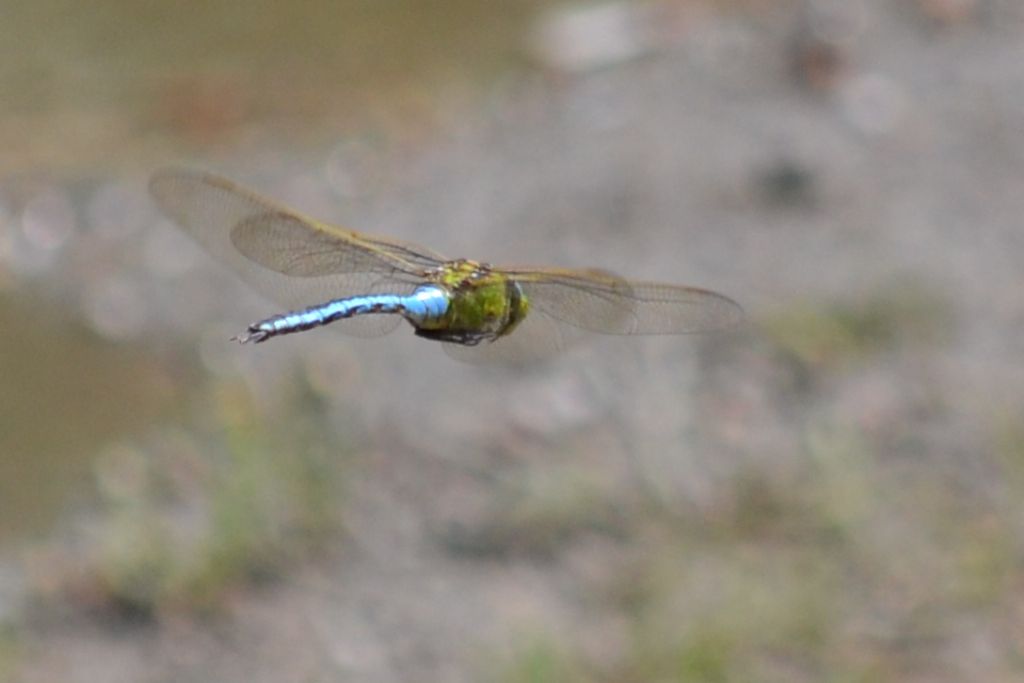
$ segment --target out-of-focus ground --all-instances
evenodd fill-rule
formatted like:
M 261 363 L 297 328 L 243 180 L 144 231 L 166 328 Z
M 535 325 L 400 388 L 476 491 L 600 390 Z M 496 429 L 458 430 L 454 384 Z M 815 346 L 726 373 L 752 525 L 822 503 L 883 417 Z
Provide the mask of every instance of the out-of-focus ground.
M 16 681 L 1009 681 L 1024 678 L 1024 228 L 1024 8 L 1011 0 L 642 3 L 599 6 L 532 2 L 316 3 L 176 5 L 106 2 L 8 3 L 0 12 L 0 170 L 0 679 Z M 247 291 L 160 218 L 144 193 L 149 170 L 181 158 L 225 173 L 316 216 L 488 261 L 607 267 L 630 276 L 710 286 L 743 302 L 750 322 L 742 331 L 706 337 L 597 340 L 530 372 L 460 365 L 404 329 L 374 341 L 322 330 L 248 348 L 226 339 L 276 309 Z

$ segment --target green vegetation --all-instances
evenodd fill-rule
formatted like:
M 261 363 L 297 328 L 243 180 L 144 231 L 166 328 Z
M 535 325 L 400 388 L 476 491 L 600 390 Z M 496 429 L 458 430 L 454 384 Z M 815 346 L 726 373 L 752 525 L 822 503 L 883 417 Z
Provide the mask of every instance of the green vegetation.
M 1020 499 L 1024 494 L 1024 411 L 1017 414 L 1007 414 L 996 417 L 994 429 L 994 449 L 1000 461 L 1002 473 L 1005 481 L 1009 483 L 1016 498 Z
M 916 282 L 897 282 L 876 288 L 855 301 L 832 303 L 826 305 L 809 303 L 780 312 L 763 321 L 763 327 L 768 337 L 780 351 L 808 368 L 818 370 L 844 367 L 861 362 L 902 342 L 927 343 L 947 335 L 951 327 L 951 305 L 938 291 Z
M 717 681 L 765 680 L 766 673 L 789 665 L 812 673 L 815 681 L 832 669 L 840 634 L 838 630 L 842 593 L 838 590 L 841 574 L 839 562 L 823 559 L 809 548 L 766 545 L 740 546 L 725 542 L 693 542 L 680 539 L 675 550 L 658 554 L 632 578 L 645 586 L 644 594 L 633 605 L 633 643 L 620 680 Z
M 13 675 L 18 663 L 19 657 L 19 638 L 14 624 L 0 622 L 0 680 L 6 680 Z
M 156 433 L 144 442 L 116 447 L 101 459 L 98 472 L 102 505 L 98 527 L 99 551 L 85 560 L 84 575 L 93 575 L 93 601 L 127 615 L 154 617 L 165 611 L 214 611 L 231 589 L 247 582 L 273 580 L 294 560 L 323 550 L 340 530 L 341 473 L 344 459 L 317 435 L 315 409 L 300 398 L 286 415 L 268 418 L 255 408 L 248 394 L 234 385 L 215 387 L 205 400 L 211 404 L 215 425 L 208 425 L 201 443 L 179 434 Z
M 497 683 L 583 683 L 589 679 L 585 677 L 576 659 L 562 650 L 553 638 L 539 634 L 524 639 L 524 641 L 507 660 L 496 666 L 497 671 L 485 677 Z
M 612 499 L 607 483 L 597 481 L 577 467 L 553 467 L 527 473 L 522 477 L 507 482 L 494 496 L 494 502 L 472 530 L 451 534 L 447 540 L 450 550 L 471 556 L 489 556 L 520 555 L 550 557 L 575 536 L 585 531 L 610 532 L 618 526 Z
M 689 510 L 684 516 L 658 505 L 623 504 L 621 491 L 603 491 L 598 509 L 618 509 L 614 533 L 605 537 L 632 561 L 617 566 L 609 581 L 585 587 L 589 607 L 625 620 L 627 639 L 612 646 L 620 654 L 599 666 L 583 655 L 576 633 L 563 632 L 521 648 L 498 680 L 525 681 L 570 680 L 633 682 L 834 681 L 844 683 L 904 680 L 908 668 L 920 671 L 954 665 L 965 624 L 1012 619 L 1013 597 L 1021 578 L 1020 549 L 1016 525 L 1022 510 L 1015 471 L 1024 453 L 1024 433 L 1017 420 L 1007 420 L 995 431 L 996 463 L 1005 462 L 1012 495 L 987 497 L 965 485 L 962 472 L 934 470 L 927 478 L 885 450 L 893 437 L 848 426 L 816 422 L 806 426 L 796 463 L 741 467 L 719 490 L 732 491 L 696 516 Z M 527 538 L 543 536 L 536 527 L 563 522 L 566 516 L 537 517 L 516 532 Z M 924 651 L 952 653 L 925 667 L 915 658 Z M 1021 662 L 1006 661 L 1007 677 L 1019 676 Z M 577 537 L 563 534 L 555 545 L 565 550 Z M 584 524 L 585 514 L 571 528 L 609 529 Z M 543 556 L 556 563 L 560 554 L 553 549 Z M 509 506 L 509 522 L 523 519 Z

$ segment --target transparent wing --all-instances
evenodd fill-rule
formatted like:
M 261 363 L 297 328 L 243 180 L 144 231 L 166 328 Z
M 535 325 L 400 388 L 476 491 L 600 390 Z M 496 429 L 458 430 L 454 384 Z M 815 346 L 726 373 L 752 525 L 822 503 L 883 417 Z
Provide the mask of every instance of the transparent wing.
M 216 259 L 231 267 L 244 281 L 266 296 L 290 308 L 299 308 L 342 297 L 385 291 L 407 294 L 422 279 L 424 271 L 442 264 L 443 258 L 427 249 L 401 242 L 372 237 L 314 220 L 263 198 L 216 175 L 185 169 L 166 169 L 155 174 L 150 183 L 150 192 L 160 208 Z M 350 321 L 341 329 L 351 332 L 379 333 L 378 329 L 393 328 L 397 321 L 369 315 L 364 321 Z
M 451 357 L 463 362 L 475 364 L 496 364 L 512 366 L 532 364 L 550 357 L 570 347 L 589 334 L 583 328 L 575 327 L 550 316 L 542 310 L 531 310 L 518 326 L 509 334 L 490 342 L 483 342 L 474 346 L 451 343 L 444 343 L 445 352 Z
M 629 281 L 604 271 L 596 270 L 582 270 L 501 268 L 500 272 L 518 281 L 533 310 L 539 310 L 551 317 L 582 329 L 608 334 L 675 334 L 723 330 L 738 324 L 743 318 L 743 310 L 737 303 L 721 294 L 700 288 L 658 283 Z

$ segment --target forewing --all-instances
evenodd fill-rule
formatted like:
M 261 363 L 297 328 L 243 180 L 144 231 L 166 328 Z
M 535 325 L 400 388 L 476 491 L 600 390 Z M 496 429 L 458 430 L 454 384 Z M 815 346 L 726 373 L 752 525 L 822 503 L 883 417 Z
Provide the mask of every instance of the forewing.
M 372 237 L 310 219 L 248 191 L 223 178 L 202 172 L 168 168 L 153 175 L 149 190 L 160 208 L 215 258 L 229 266 L 246 282 L 268 297 L 292 308 L 304 307 L 337 298 L 380 291 L 408 292 L 425 270 L 440 264 L 441 257 L 417 246 Z M 380 327 L 380 323 L 365 323 L 362 327 Z
M 237 250 L 251 260 L 279 273 L 295 277 L 313 277 L 363 272 L 371 272 L 420 278 L 425 271 L 442 263 L 423 248 L 374 238 L 284 211 L 275 211 L 255 214 L 241 219 L 230 230 L 230 241 Z
M 726 329 L 739 323 L 743 317 L 742 309 L 737 303 L 721 294 L 700 288 L 658 283 L 629 281 L 606 272 L 595 270 L 517 269 L 499 269 L 519 282 L 532 307 L 576 327 L 606 334 L 675 334 L 712 331 Z

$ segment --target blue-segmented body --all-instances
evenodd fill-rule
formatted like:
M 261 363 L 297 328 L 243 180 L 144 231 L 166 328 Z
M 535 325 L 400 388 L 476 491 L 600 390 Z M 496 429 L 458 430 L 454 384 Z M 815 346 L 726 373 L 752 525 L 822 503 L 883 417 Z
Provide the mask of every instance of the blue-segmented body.
M 254 323 L 238 340 L 256 342 L 342 320 L 340 329 L 356 334 L 382 334 L 394 328 L 402 318 L 410 322 L 418 336 L 443 342 L 446 352 L 463 361 L 520 362 L 543 358 L 566 347 L 586 333 L 625 334 L 676 334 L 729 328 L 742 320 L 742 309 L 726 296 L 699 288 L 651 282 L 630 281 L 599 269 L 501 268 L 465 259 L 450 260 L 418 245 L 368 235 L 311 219 L 214 175 L 191 170 L 169 169 L 154 174 L 149 189 L 163 211 L 211 254 L 235 270 L 246 282 L 295 311 Z
M 247 333 L 236 338 L 243 343 L 252 342 L 259 343 L 276 336 L 303 331 L 355 316 L 369 314 L 400 314 L 417 328 L 429 328 L 442 320 L 449 307 L 450 296 L 445 289 L 432 285 L 424 285 L 416 289 L 411 295 L 405 296 L 386 294 L 360 296 L 334 300 L 324 304 L 275 316 L 248 326 Z

